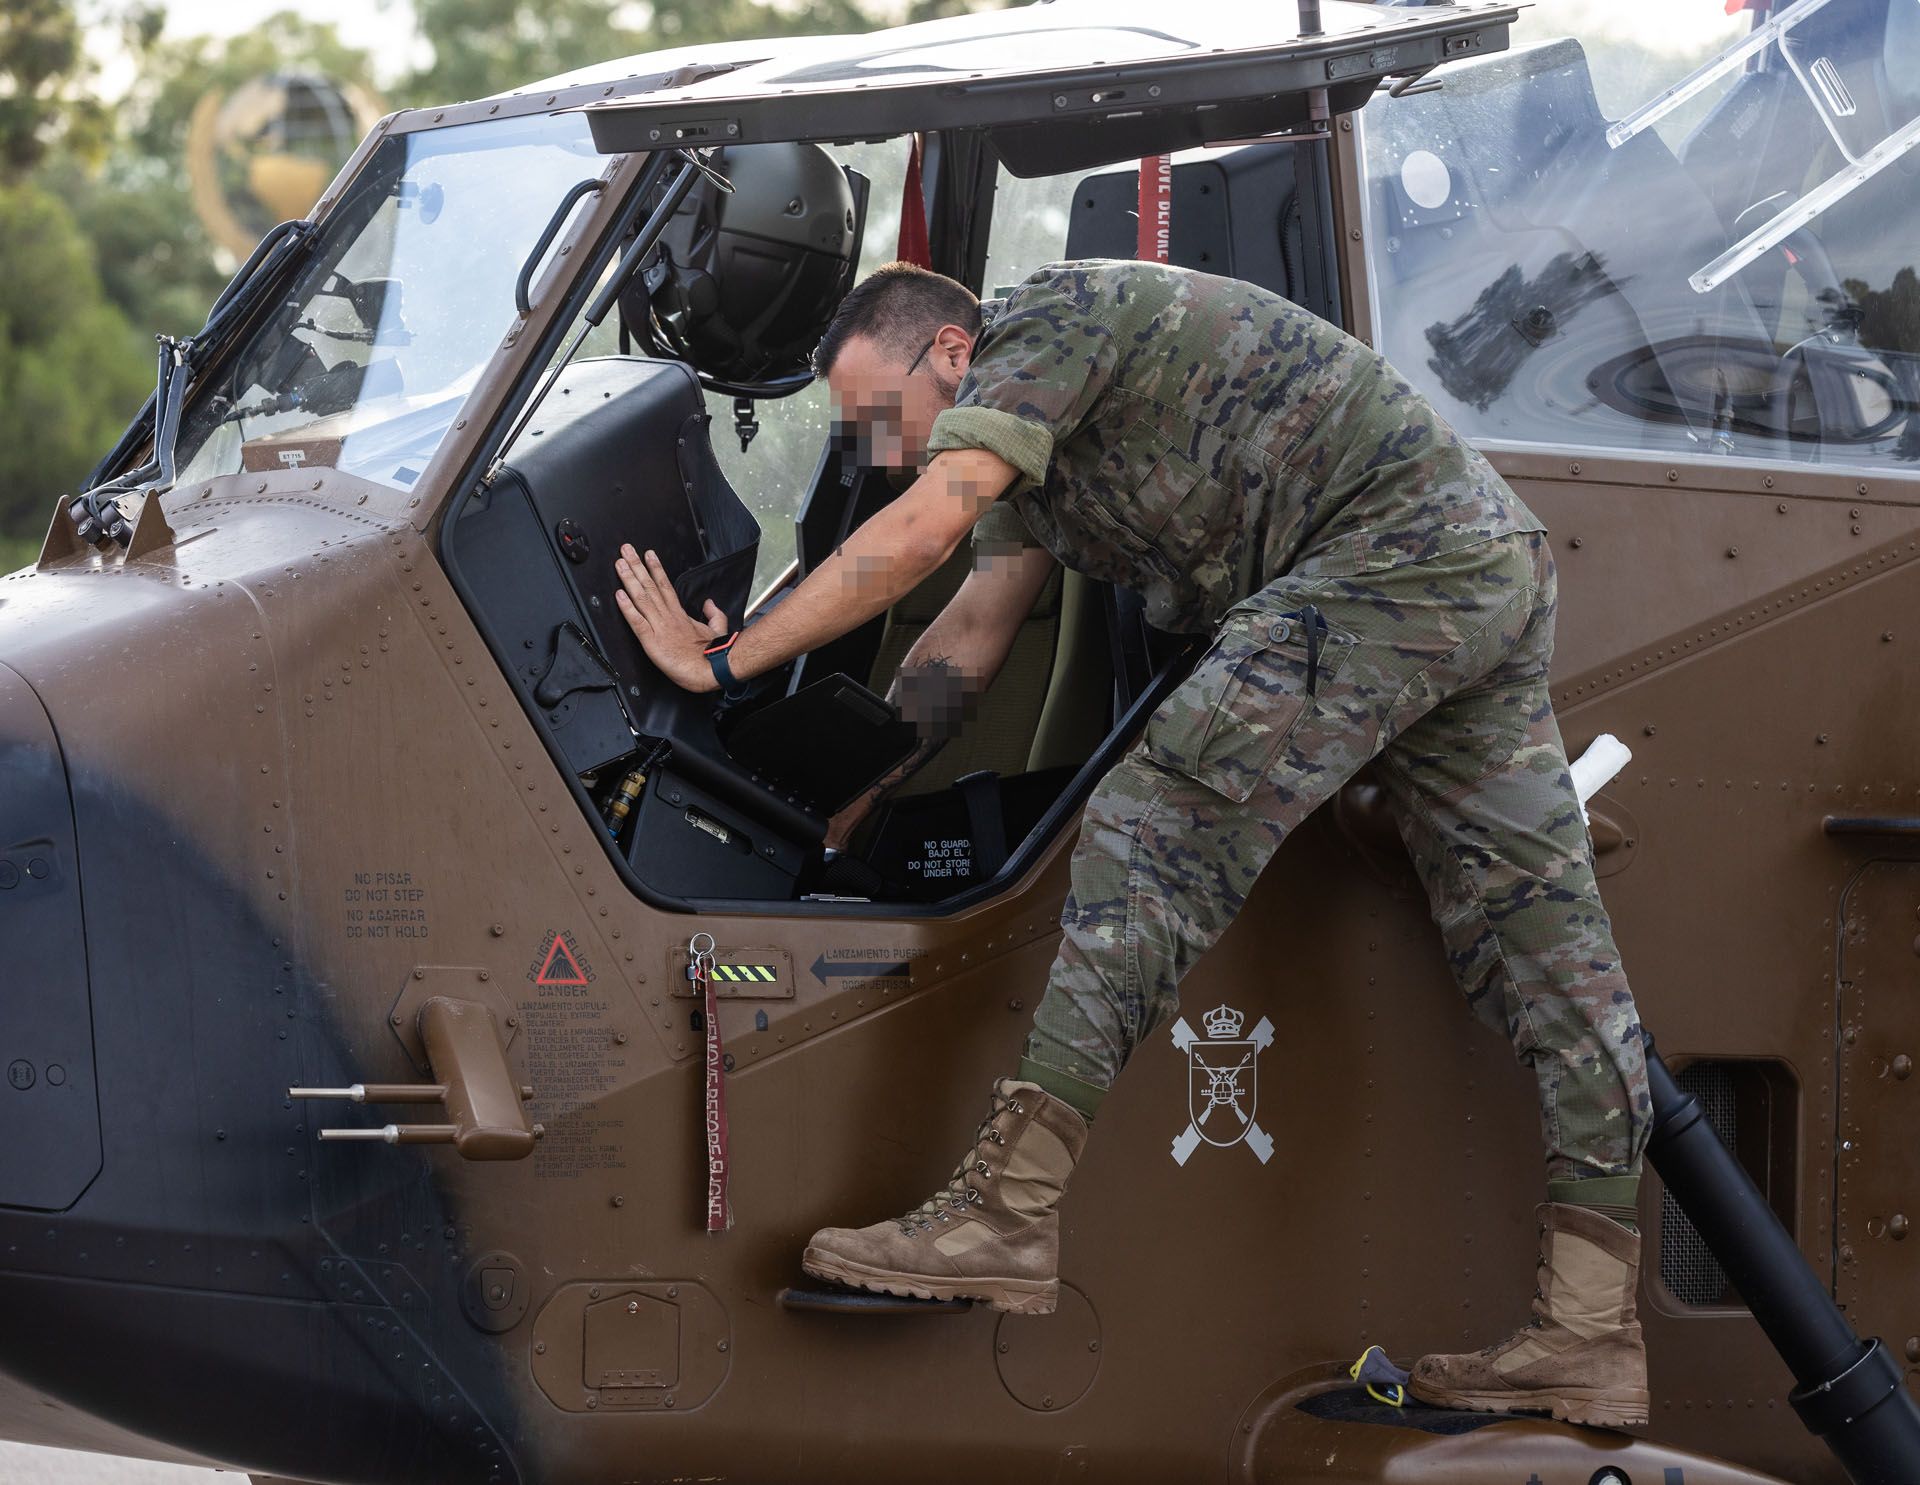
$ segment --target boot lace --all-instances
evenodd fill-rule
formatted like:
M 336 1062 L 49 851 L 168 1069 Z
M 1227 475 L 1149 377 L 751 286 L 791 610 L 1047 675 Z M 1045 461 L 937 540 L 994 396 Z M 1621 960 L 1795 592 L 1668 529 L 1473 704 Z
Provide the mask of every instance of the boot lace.
M 972 1183 L 976 1178 L 983 1184 L 992 1178 L 992 1169 L 981 1156 L 983 1144 L 1006 1145 L 1006 1138 L 994 1124 L 1002 1113 L 1024 1114 L 1024 1106 L 1018 1099 L 1004 1095 L 997 1088 L 992 1092 L 990 1113 L 976 1129 L 972 1148 L 957 1167 L 944 1187 L 912 1211 L 895 1220 L 905 1235 L 932 1230 L 936 1222 L 949 1222 L 953 1212 L 961 1212 L 982 1200 L 981 1192 Z
M 1547 1271 L 1544 1259 L 1536 1268 L 1536 1283 L 1530 1307 L 1532 1313 L 1528 1322 L 1517 1331 L 1483 1348 L 1479 1354 L 1488 1358 L 1506 1349 L 1527 1332 L 1543 1329 L 1547 1321 L 1545 1286 Z M 1537 1234 L 1544 1254 L 1545 1225 L 1538 1225 Z

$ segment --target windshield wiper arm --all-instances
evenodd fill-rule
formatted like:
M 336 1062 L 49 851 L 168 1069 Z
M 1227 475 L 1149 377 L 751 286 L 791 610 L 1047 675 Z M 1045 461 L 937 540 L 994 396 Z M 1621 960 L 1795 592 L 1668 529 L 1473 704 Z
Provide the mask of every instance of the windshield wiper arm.
M 282 222 L 267 233 L 215 301 L 201 330 L 189 339 L 160 335 L 156 388 L 112 450 L 89 476 L 86 489 L 67 504 L 81 540 L 97 545 L 109 539 L 124 544 L 132 533 L 117 501 L 120 496 L 136 493 L 154 495 L 171 487 L 175 478 L 175 450 L 186 390 L 197 363 L 220 348 L 238 325 L 243 324 L 282 280 L 290 266 L 304 256 L 314 240 L 315 224 L 310 218 Z M 152 441 L 147 462 L 111 480 L 103 480 L 104 472 L 122 461 L 143 437 Z

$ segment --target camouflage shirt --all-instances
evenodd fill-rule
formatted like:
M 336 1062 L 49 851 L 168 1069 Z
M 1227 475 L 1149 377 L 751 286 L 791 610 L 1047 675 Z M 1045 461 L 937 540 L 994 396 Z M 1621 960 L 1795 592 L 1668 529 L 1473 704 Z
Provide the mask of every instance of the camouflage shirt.
M 1377 353 L 1288 300 L 1245 283 L 1148 262 L 1089 260 L 1046 265 L 1002 299 L 982 304 L 985 323 L 953 407 L 936 417 L 928 451 L 973 447 L 993 452 L 1020 471 L 1008 493 L 976 526 L 975 543 L 1042 545 L 1064 565 L 1140 593 L 1152 624 L 1179 633 L 1213 629 L 1227 609 L 1288 572 L 1346 576 L 1428 558 L 1501 534 L 1545 529 L 1501 479 Z

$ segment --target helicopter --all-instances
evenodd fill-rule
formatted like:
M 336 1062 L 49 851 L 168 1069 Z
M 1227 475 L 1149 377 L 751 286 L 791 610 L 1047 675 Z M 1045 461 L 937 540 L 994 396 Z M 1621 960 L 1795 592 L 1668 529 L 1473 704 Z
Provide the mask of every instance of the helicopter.
M 60 498 L 35 565 L 0 580 L 0 1437 L 223 1468 L 265 1485 L 578 1485 L 706 1479 L 1711 1485 L 1919 1479 L 1920 1275 L 1915 1268 L 1920 789 L 1910 737 L 1920 713 L 1920 285 L 1913 262 L 1920 14 L 1902 0 L 1807 0 L 1707 17 L 1665 52 L 1561 5 L 1046 1 L 858 35 L 688 46 L 378 123 L 306 217 L 268 233 L 191 339 L 160 342 L 155 392 L 79 493 Z M 1356 1382 L 1349 1359 L 1480 1345 L 1520 1319 L 1538 1175 L 1530 1088 L 1455 998 L 1422 890 L 1365 775 L 1291 840 L 1104 1112 L 1064 1217 L 1060 1304 L 1045 1317 L 832 1290 L 800 1275 L 808 1233 L 917 1199 L 984 1080 L 1007 1067 L 1052 959 L 1080 807 L 1194 658 L 1123 593 L 1070 571 L 1052 579 L 966 732 L 835 849 L 827 822 L 912 744 L 885 684 L 965 565 L 724 705 L 654 672 L 613 603 L 621 544 L 658 549 L 690 613 L 709 600 L 751 622 L 899 488 L 838 439 L 805 352 L 860 267 L 911 252 L 985 294 L 1054 259 L 1147 256 L 1264 285 L 1379 347 L 1549 524 L 1563 595 L 1553 698 L 1572 754 L 1631 755 L 1585 799 L 1596 865 L 1649 1027 L 1662 1120 L 1640 1211 L 1653 1421 L 1632 1432 L 1422 1408 Z M 709 1220 L 721 1172 L 733 1225 Z M 1125 1208 L 1132 1244 L 1099 1241 Z

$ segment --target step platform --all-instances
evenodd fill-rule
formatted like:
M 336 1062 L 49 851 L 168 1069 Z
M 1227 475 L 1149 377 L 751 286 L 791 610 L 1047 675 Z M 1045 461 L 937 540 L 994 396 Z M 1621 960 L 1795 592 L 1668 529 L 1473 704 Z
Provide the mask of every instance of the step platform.
M 974 1307 L 972 1299 L 933 1300 L 903 1297 L 851 1288 L 809 1278 L 778 1291 L 777 1302 L 782 1309 L 792 1312 L 854 1316 L 950 1314 L 963 1313 Z
M 1324 1367 L 1293 1374 L 1268 1389 L 1246 1412 L 1234 1433 L 1232 1479 L 1258 1485 L 1377 1485 L 1387 1481 L 1421 1485 L 1788 1485 L 1776 1477 L 1621 1431 L 1564 1424 L 1543 1416 L 1509 1416 L 1427 1407 L 1410 1398 L 1400 1409 L 1378 1402 L 1346 1377 L 1344 1367 Z

